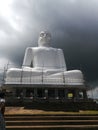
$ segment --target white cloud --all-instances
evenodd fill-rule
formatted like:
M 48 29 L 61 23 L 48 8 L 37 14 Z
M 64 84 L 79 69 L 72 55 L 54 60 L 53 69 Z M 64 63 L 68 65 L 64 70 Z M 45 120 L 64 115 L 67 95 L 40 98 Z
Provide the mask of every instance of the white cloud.
M 11 8 L 12 0 L 0 0 L 0 13 L 1 15 L 7 17 L 5 18 L 9 18 L 11 13 Z
M 89 98 L 98 99 L 98 86 L 92 88 L 88 91 L 87 92 Z
M 4 69 L 4 66 L 5 68 L 8 63 L 8 59 L 4 58 L 0 58 L 0 69 Z

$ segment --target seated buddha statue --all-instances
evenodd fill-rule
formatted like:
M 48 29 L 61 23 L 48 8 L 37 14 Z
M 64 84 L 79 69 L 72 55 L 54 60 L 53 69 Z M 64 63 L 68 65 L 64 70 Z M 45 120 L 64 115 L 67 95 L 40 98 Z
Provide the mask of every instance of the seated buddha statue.
M 6 84 L 30 84 L 39 84 L 44 83 L 49 84 L 53 84 L 60 83 L 58 84 L 79 85 L 83 85 L 83 75 L 81 71 L 79 70 L 75 70 L 67 71 L 66 65 L 65 62 L 64 55 L 62 49 L 55 48 L 51 47 L 51 35 L 49 32 L 45 31 L 41 31 L 40 35 L 39 36 L 38 43 L 38 47 L 28 47 L 26 50 L 23 62 L 22 68 L 12 68 L 8 69 L 7 73 L 6 74 Z

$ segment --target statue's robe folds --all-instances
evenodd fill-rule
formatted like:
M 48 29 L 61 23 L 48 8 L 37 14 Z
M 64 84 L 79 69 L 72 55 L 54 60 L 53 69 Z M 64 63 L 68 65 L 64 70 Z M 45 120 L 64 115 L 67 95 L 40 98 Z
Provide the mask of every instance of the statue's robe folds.
M 75 70 L 67 71 L 67 70 L 64 58 L 63 51 L 60 49 L 58 49 L 50 47 L 29 47 L 28 49 L 27 47 L 25 54 L 22 68 L 14 68 L 8 69 L 7 73 L 6 74 L 5 84 L 58 84 L 65 85 L 63 84 L 70 85 L 83 85 L 84 83 L 83 79 L 83 75 L 81 71 L 79 70 Z

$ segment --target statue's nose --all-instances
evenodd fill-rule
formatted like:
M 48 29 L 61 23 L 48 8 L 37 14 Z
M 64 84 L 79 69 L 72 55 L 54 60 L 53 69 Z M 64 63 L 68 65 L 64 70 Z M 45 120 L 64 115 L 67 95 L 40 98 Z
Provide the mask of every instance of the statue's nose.
M 46 37 L 46 34 L 44 34 L 44 37 Z

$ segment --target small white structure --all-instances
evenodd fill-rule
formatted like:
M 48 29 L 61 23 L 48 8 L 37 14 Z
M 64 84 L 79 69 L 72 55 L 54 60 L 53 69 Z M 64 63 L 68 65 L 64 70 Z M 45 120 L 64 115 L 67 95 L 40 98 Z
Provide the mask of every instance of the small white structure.
M 45 31 L 42 31 L 40 34 L 38 41 L 38 47 L 28 47 L 26 50 L 23 63 L 22 68 L 14 68 L 8 69 L 7 74 L 6 72 L 5 85 L 7 86 L 11 86 L 17 88 L 17 87 L 24 88 L 29 86 L 31 88 L 44 88 L 46 93 L 46 88 L 64 88 L 68 87 L 81 89 L 85 88 L 83 76 L 82 72 L 79 70 L 75 70 L 67 71 L 66 65 L 63 52 L 62 49 L 58 49 L 50 47 L 51 43 L 51 34 Z M 56 98 L 58 95 L 56 90 L 56 92 Z

